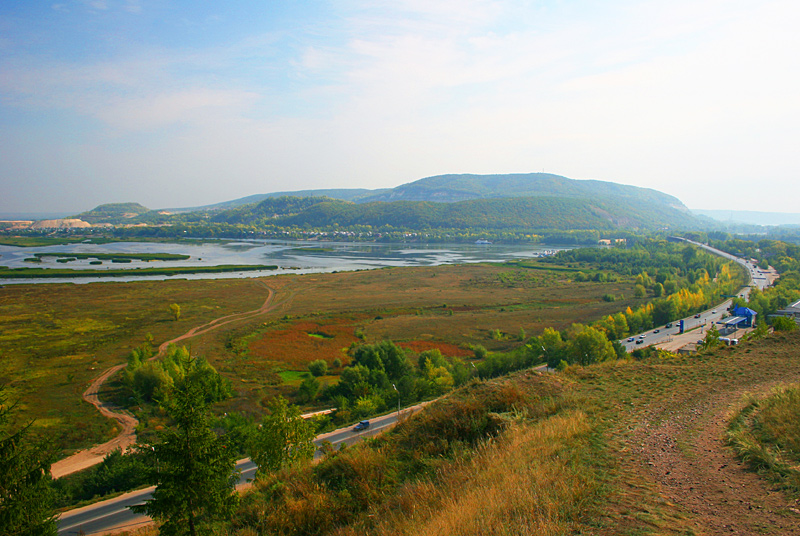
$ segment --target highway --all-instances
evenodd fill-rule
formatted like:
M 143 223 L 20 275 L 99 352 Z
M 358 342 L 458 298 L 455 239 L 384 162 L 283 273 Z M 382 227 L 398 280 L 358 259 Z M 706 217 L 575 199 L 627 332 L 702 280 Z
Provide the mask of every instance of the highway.
M 749 284 L 741 289 L 737 295 L 747 300 L 751 288 L 755 287 L 762 290 L 770 285 L 777 276 L 774 269 L 762 270 L 748 261 L 704 244 L 685 239 L 681 239 L 687 242 L 727 259 L 736 261 L 746 269 L 750 278 Z M 680 332 L 679 326 L 680 320 L 671 321 L 671 327 L 660 326 L 652 330 L 646 331 L 620 341 L 628 353 L 635 349 L 669 341 Z M 697 341 L 705 337 L 705 329 L 709 328 L 725 314 L 733 301 L 729 299 L 712 308 L 695 315 L 684 318 L 684 332 L 703 326 L 702 330 L 697 332 Z M 638 345 L 636 340 L 642 340 Z
M 151 522 L 149 517 L 131 512 L 129 506 L 141 504 L 150 499 L 155 488 L 151 487 L 127 493 L 121 496 L 63 513 L 59 518 L 58 527 L 58 536 L 75 535 L 97 535 L 124 530 L 131 530 Z M 325 440 L 337 447 L 344 444 L 353 444 L 364 437 L 374 436 L 392 426 L 398 421 L 398 412 L 370 419 L 371 427 L 360 432 L 354 432 L 351 426 L 320 435 L 314 440 L 318 448 Z M 240 473 L 238 488 L 245 486 L 255 478 L 256 466 L 248 457 L 238 461 L 236 466 Z M 401 410 L 400 416 L 405 417 L 421 408 L 421 404 Z M 315 458 L 321 457 L 321 450 L 316 450 Z

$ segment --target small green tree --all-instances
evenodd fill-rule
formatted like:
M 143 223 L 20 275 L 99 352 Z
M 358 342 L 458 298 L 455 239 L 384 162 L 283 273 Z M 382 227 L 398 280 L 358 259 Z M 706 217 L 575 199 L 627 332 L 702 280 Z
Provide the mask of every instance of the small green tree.
M 636 284 L 634 290 L 634 297 L 639 298 L 644 298 L 646 295 L 646 290 L 644 286 L 640 284 Z
M 217 435 L 211 428 L 211 418 L 205 384 L 197 378 L 189 377 L 175 388 L 167 410 L 176 426 L 158 433 L 159 441 L 150 447 L 144 447 L 145 452 L 150 451 L 155 459 L 156 470 L 151 476 L 152 483 L 156 485 L 152 498 L 143 504 L 130 507 L 134 512 L 146 514 L 163 523 L 159 532 L 166 535 L 198 534 L 198 530 L 207 523 L 229 518 L 233 513 L 239 499 L 233 490 L 239 475 L 235 471 L 235 449 L 228 445 L 226 439 Z
M 249 447 L 251 460 L 258 466 L 257 476 L 263 472 L 274 471 L 284 466 L 290 465 L 312 458 L 316 448 L 313 442 L 315 435 L 314 424 L 301 417 L 299 410 L 296 406 L 290 406 L 284 398 L 279 396 L 270 403 L 270 414 L 264 417 L 258 427 L 252 435 Z
M 316 398 L 320 391 L 321 387 L 320 381 L 316 377 L 312 376 L 304 379 L 301 383 L 298 389 L 298 395 L 301 401 L 305 403 L 310 403 Z
M 320 359 L 313 361 L 308 365 L 308 369 L 311 374 L 316 377 L 324 376 L 328 370 L 328 366 L 325 360 Z
M 50 468 L 51 454 L 45 445 L 32 441 L 29 433 L 32 422 L 16 430 L 9 430 L 8 425 L 9 416 L 15 405 L 7 405 L 3 390 L 0 385 L 0 526 L 4 535 L 21 536 L 44 536 L 57 534 L 57 524 L 52 506 L 53 500 L 50 484 Z
M 174 303 L 169 306 L 169 307 L 173 317 L 175 321 L 179 321 L 181 314 L 181 308 L 179 304 L 175 303 Z
M 712 325 L 707 331 L 705 337 L 700 345 L 701 348 L 705 350 L 710 349 L 717 347 L 721 344 L 719 331 L 717 330 L 716 326 Z
M 792 331 L 798 328 L 797 324 L 790 318 L 781 316 L 777 316 L 772 319 L 772 326 L 775 331 Z

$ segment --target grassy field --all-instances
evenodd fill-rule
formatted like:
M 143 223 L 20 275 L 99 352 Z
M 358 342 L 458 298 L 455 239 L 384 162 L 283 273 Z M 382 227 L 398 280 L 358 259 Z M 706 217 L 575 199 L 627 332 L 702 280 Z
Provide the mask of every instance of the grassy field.
M 163 281 L 159 282 L 22 285 L 8 285 L 0 289 L 0 382 L 8 386 L 11 399 L 20 399 L 19 419 L 36 419 L 36 427 L 45 431 L 63 449 L 73 449 L 96 443 L 114 434 L 113 422 L 101 417 L 93 407 L 81 401 L 81 395 L 90 380 L 107 368 L 125 361 L 130 350 L 144 342 L 148 332 L 158 343 L 184 333 L 195 326 L 227 314 L 259 308 L 266 297 L 266 290 L 256 280 L 234 279 L 214 281 Z M 168 305 L 172 303 L 181 304 L 181 319 L 175 322 Z
M 664 354 L 639 361 L 617 361 L 551 374 L 526 371 L 484 382 L 475 382 L 428 406 L 423 412 L 383 436 L 329 456 L 320 463 L 287 470 L 266 477 L 245 495 L 237 515 L 213 534 L 239 536 L 259 534 L 380 535 L 542 535 L 587 534 L 607 536 L 746 534 L 793 534 L 800 525 L 795 496 L 777 490 L 773 483 L 751 472 L 735 458 L 722 436 L 730 417 L 754 399 L 758 399 L 763 426 L 787 441 L 796 441 L 796 395 L 774 387 L 800 378 L 799 334 L 793 332 L 685 358 Z
M 488 265 L 463 265 L 306 275 L 284 275 L 262 279 L 276 291 L 275 311 L 186 340 L 194 355 L 203 355 L 233 383 L 236 395 L 223 410 L 259 411 L 274 394 L 294 395 L 297 381 L 284 381 L 279 372 L 304 372 L 309 362 L 324 358 L 331 367 L 337 357 L 346 365 L 349 359 L 344 350 L 357 341 L 375 342 L 389 337 L 411 349 L 439 348 L 447 355 L 470 356 L 468 345 L 483 345 L 492 350 L 509 349 L 519 344 L 518 335 L 523 328 L 529 337 L 545 326 L 565 327 L 576 321 L 587 321 L 637 303 L 634 299 L 612 303 L 600 299 L 607 293 L 632 295 L 632 282 L 569 284 L 566 273 Z M 8 285 L 0 290 L 0 378 L 21 401 L 20 419 L 36 418 L 38 427 L 57 439 L 59 447 L 70 450 L 98 442 L 114 434 L 113 425 L 79 399 L 88 382 L 106 368 L 124 362 L 130 349 L 142 343 L 149 332 L 157 345 L 208 321 L 230 314 L 257 309 L 268 295 L 258 280 L 242 280 L 91 283 L 87 285 Z M 174 322 L 168 306 L 173 302 L 181 305 L 181 320 Z M 491 338 L 490 330 L 501 330 L 503 337 Z M 114 397 L 113 384 L 106 396 Z
M 233 380 L 238 396 L 228 403 L 227 410 L 258 411 L 276 393 L 291 398 L 295 395 L 295 385 L 281 381 L 277 373 L 283 371 L 304 371 L 312 360 L 325 359 L 330 368 L 337 357 L 345 365 L 350 362 L 346 350 L 354 343 L 367 342 L 372 343 L 387 339 L 411 349 L 440 349 L 443 354 L 465 357 L 472 356 L 471 345 L 481 345 L 493 351 L 507 350 L 520 345 L 519 335 L 522 329 L 529 337 L 547 326 L 567 327 L 574 322 L 587 322 L 622 309 L 636 300 L 611 303 L 601 300 L 605 293 L 633 295 L 631 282 L 574 284 L 562 273 L 543 272 L 483 264 L 414 268 L 405 268 L 270 278 L 267 283 L 276 290 L 282 305 L 276 312 L 232 329 L 224 334 L 216 333 L 194 339 L 195 348 L 210 359 L 218 370 Z M 515 272 L 528 283 L 521 286 L 509 284 L 507 275 Z M 503 337 L 492 338 L 491 330 L 500 330 Z

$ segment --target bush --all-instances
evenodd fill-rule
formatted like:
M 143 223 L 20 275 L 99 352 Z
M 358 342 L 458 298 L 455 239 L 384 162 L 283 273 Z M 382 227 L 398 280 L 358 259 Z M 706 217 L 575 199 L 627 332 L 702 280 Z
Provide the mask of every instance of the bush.
M 152 469 L 141 452 L 128 453 L 124 455 L 117 449 L 106 456 L 100 464 L 85 470 L 58 479 L 53 481 L 53 487 L 56 493 L 56 506 L 61 508 L 75 505 L 83 501 L 117 492 L 132 490 L 147 483 L 149 474 Z
M 328 366 L 325 360 L 320 359 L 312 362 L 308 364 L 308 369 L 311 374 L 316 377 L 324 376 L 328 370 Z
M 797 329 L 797 325 L 793 319 L 786 317 L 779 316 L 772 319 L 772 325 L 775 331 L 792 331 Z

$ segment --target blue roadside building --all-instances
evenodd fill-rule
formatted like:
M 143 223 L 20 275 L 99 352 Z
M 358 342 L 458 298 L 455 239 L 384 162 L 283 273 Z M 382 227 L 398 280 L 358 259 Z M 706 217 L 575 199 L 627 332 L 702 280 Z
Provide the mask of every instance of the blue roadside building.
M 732 316 L 716 323 L 723 326 L 721 332 L 730 333 L 741 328 L 754 327 L 757 313 L 751 309 L 742 306 L 734 308 L 731 312 Z

